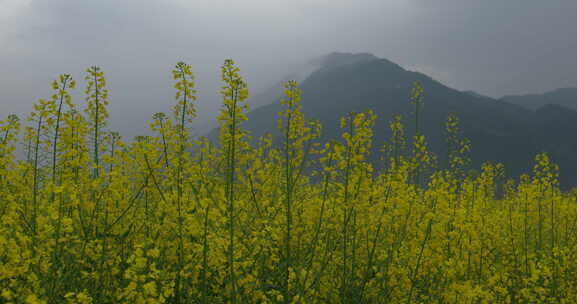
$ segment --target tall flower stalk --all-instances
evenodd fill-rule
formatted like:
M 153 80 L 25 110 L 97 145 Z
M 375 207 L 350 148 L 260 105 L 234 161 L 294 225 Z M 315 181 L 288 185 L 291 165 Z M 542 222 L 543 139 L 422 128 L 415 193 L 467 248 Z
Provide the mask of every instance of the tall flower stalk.
M 228 282 L 230 293 L 230 300 L 233 304 L 238 302 L 237 292 L 238 288 L 237 283 L 237 277 L 235 267 L 235 241 L 236 217 L 235 200 L 237 161 L 239 149 L 244 133 L 240 130 L 240 126 L 243 121 L 247 120 L 245 113 L 248 109 L 248 104 L 244 103 L 248 97 L 248 91 L 246 83 L 239 74 L 240 70 L 231 59 L 226 59 L 221 69 L 221 78 L 224 84 L 221 90 L 221 94 L 223 98 L 223 105 L 220 111 L 219 117 L 221 134 L 220 140 L 224 151 L 224 156 L 226 161 L 225 174 L 225 197 L 227 209 L 228 227 L 228 249 L 227 254 Z
M 85 76 L 86 84 L 85 90 L 87 105 L 86 111 L 91 124 L 92 142 L 92 146 L 94 166 L 92 177 L 95 179 L 99 177 L 100 173 L 100 154 L 103 129 L 107 123 L 108 114 L 107 107 L 109 103 L 108 98 L 108 90 L 106 87 L 106 80 L 103 72 L 101 68 L 97 66 L 92 66 L 86 70 L 87 75 Z
M 174 87 L 177 91 L 175 97 L 177 102 L 173 109 L 174 116 L 179 122 L 177 125 L 177 152 L 176 185 L 177 194 L 176 199 L 178 231 L 178 259 L 176 289 L 176 303 L 183 301 L 182 280 L 182 272 L 184 265 L 184 224 L 183 203 L 184 181 L 184 170 L 186 165 L 188 141 L 189 137 L 187 124 L 190 124 L 196 115 L 196 111 L 193 103 L 196 99 L 196 91 L 194 87 L 195 84 L 191 66 L 183 62 L 178 62 L 172 72 L 173 78 L 176 82 Z

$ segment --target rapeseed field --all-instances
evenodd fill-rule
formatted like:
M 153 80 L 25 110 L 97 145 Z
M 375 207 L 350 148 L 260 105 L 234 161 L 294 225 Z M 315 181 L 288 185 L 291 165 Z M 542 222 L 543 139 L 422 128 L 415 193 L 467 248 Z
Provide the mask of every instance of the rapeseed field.
M 446 122 L 447 156 L 430 153 L 418 122 L 427 89 L 416 83 L 407 101 L 415 104 L 415 136 L 406 139 L 402 116 L 391 117 L 392 138 L 386 143 L 372 141 L 374 113 L 343 113 L 341 138 L 321 143 L 322 125 L 304 117 L 297 82 L 285 82 L 284 110 L 278 115 L 278 137 L 252 138 L 243 127 L 249 108 L 248 87 L 232 59 L 222 64 L 222 106 L 218 119 L 221 128 L 218 142 L 190 136 L 191 121 L 195 118 L 196 90 L 191 66 L 181 62 L 173 68 L 175 101 L 170 114 L 158 113 L 151 118 L 150 134 L 128 141 L 108 129 L 108 93 L 104 72 L 98 67 L 88 68 L 83 83 L 86 99 L 75 103 L 70 94 L 78 85 L 70 75 L 62 75 L 52 83 L 52 96 L 38 101 L 25 123 L 13 114 L 0 122 L 0 303 L 450 303 L 577 303 L 577 205 L 575 193 L 558 189 L 558 169 L 545 154 L 536 155 L 531 174 L 510 181 L 499 164 L 486 164 L 473 173 L 468 160 L 469 142 L 462 136 L 457 115 L 449 115 Z M 372 152 L 381 149 L 381 168 L 375 169 Z

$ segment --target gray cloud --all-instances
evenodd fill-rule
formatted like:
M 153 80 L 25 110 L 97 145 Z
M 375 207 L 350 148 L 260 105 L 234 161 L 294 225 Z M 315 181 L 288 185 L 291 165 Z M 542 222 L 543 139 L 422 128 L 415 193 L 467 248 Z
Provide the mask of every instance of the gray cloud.
M 370 52 L 397 62 L 403 66 L 419 69 L 458 89 L 471 89 L 493 96 L 515 93 L 543 91 L 564 86 L 577 86 L 577 40 L 572 37 L 577 31 L 577 1 L 489 0 L 470 1 L 448 0 L 242 0 L 0 0 L 0 113 L 13 112 L 26 113 L 36 98 L 47 96 L 50 82 L 60 73 L 72 73 L 76 79 L 82 79 L 85 67 L 95 64 L 102 66 L 109 78 L 113 126 L 136 133 L 145 131 L 147 118 L 156 111 L 167 111 L 172 104 L 173 93 L 169 72 L 175 62 L 181 60 L 191 63 L 197 77 L 199 92 L 199 108 L 203 118 L 207 118 L 218 109 L 219 67 L 225 58 L 235 58 L 254 91 L 270 84 L 308 59 L 332 51 L 349 51 Z M 82 98 L 81 90 L 77 90 L 76 98 Z

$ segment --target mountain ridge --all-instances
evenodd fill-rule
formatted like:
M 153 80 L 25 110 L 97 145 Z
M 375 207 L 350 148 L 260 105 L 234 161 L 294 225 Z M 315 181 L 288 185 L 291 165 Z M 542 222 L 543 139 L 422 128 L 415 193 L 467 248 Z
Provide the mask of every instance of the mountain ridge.
M 561 166 L 561 181 L 563 185 L 577 185 L 577 157 L 569 155 L 569 150 L 577 151 L 577 139 L 574 135 L 567 140 L 569 133 L 560 131 L 577 128 L 577 111 L 561 111 L 558 107 L 537 111 L 503 100 L 462 92 L 447 86 L 422 73 L 406 70 L 399 65 L 385 59 L 365 55 L 348 58 L 346 53 L 338 53 L 336 62 L 330 60 L 313 72 L 301 83 L 303 112 L 307 119 L 318 119 L 323 126 L 322 142 L 340 137 L 339 119 L 350 112 L 360 112 L 372 109 L 378 117 L 374 127 L 374 163 L 379 166 L 378 151 L 390 136 L 388 123 L 396 113 L 402 115 L 408 139 L 414 134 L 413 106 L 409 102 L 410 91 L 415 81 L 422 83 L 425 91 L 421 125 L 433 151 L 442 159 L 446 151 L 444 124 L 448 113 L 455 113 L 460 119 L 464 136 L 472 141 L 472 168 L 479 168 L 484 161 L 504 163 L 510 177 L 530 172 L 535 155 L 545 151 Z M 277 141 L 280 135 L 276 129 L 277 114 L 284 108 L 278 103 L 271 103 L 257 108 L 248 113 L 249 120 L 243 125 L 256 138 L 270 132 Z M 212 136 L 217 136 L 214 130 Z

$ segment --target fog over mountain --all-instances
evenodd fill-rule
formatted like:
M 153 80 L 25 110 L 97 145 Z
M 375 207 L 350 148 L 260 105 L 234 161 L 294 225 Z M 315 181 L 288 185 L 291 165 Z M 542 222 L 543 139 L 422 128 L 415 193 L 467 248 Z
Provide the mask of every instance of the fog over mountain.
M 100 65 L 108 76 L 110 92 L 111 127 L 130 136 L 145 132 L 149 118 L 155 112 L 168 111 L 174 100 L 170 70 L 177 61 L 184 60 L 193 66 L 199 91 L 199 125 L 211 121 L 220 104 L 218 93 L 220 82 L 219 68 L 225 58 L 234 58 L 249 83 L 253 97 L 273 86 L 287 75 L 304 71 L 309 60 L 333 51 L 368 52 L 393 61 L 408 69 L 420 71 L 451 87 L 461 90 L 470 90 L 493 97 L 515 94 L 540 93 L 558 88 L 577 86 L 577 40 L 569 39 L 577 30 L 577 2 L 560 0 L 543 1 L 533 0 L 436 1 L 414 0 L 240 0 L 110 0 L 88 1 L 58 0 L 0 0 L 0 115 L 14 112 L 25 116 L 34 101 L 50 93 L 49 84 L 59 73 L 70 73 L 78 80 L 82 80 L 84 69 L 91 65 Z M 74 94 L 78 102 L 83 97 L 82 84 Z

